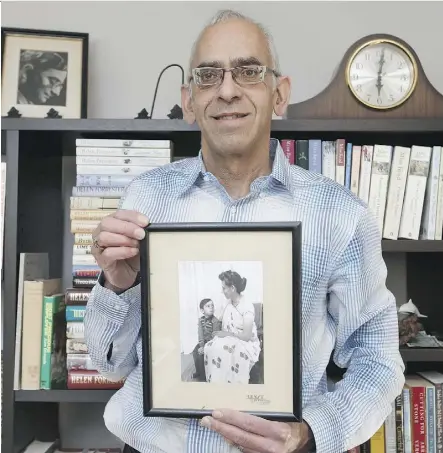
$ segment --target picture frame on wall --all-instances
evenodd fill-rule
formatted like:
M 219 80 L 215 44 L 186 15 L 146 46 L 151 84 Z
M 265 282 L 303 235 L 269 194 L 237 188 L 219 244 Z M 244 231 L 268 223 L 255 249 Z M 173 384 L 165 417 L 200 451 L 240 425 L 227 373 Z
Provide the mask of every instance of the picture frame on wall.
M 141 324 L 143 359 L 143 406 L 144 416 L 199 418 L 209 414 L 216 408 L 228 407 L 272 420 L 302 422 L 301 357 L 301 222 L 276 223 L 186 223 L 152 224 L 145 228 L 146 235 L 140 243 Z
M 87 118 L 88 53 L 89 47 L 89 34 L 64 31 L 58 31 L 2 27 L 1 49 L 2 59 L 2 116 L 28 118 L 69 118 L 74 119 Z

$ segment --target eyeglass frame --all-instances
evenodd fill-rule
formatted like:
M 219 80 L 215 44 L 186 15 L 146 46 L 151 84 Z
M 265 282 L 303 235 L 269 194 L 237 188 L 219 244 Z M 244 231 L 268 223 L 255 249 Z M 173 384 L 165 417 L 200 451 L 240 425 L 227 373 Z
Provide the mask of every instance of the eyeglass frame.
M 277 71 L 265 65 L 240 65 L 238 66 L 229 68 L 215 67 L 211 66 L 205 67 L 199 67 L 191 69 L 192 75 L 189 79 L 189 82 L 193 81 L 199 87 L 207 88 L 208 87 L 213 87 L 219 85 L 223 83 L 226 72 L 232 72 L 233 76 L 233 80 L 240 85 L 254 85 L 263 82 L 265 77 L 267 73 L 271 73 L 277 78 L 282 76 Z M 253 82 L 247 83 L 249 82 L 239 83 L 235 78 L 234 71 L 241 68 L 260 68 L 261 72 L 260 80 Z M 222 71 L 221 80 L 212 84 L 198 84 L 196 81 L 196 73 L 203 69 L 209 69 L 218 71 Z

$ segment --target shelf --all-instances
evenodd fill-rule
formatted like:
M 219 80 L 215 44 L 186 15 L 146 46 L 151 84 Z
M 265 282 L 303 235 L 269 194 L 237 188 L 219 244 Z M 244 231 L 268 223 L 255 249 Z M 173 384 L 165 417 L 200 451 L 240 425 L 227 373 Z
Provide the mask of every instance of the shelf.
M 11 118 L 1 117 L 1 130 L 17 130 L 66 131 L 89 132 L 136 132 L 140 133 L 147 132 L 160 133 L 199 132 L 197 124 L 189 125 L 183 120 L 155 119 L 150 120 L 138 119 L 67 119 Z M 409 118 L 405 119 L 392 119 L 388 120 L 382 119 L 326 119 L 272 120 L 272 132 L 281 132 L 383 132 L 424 133 L 433 132 L 443 132 L 443 122 L 440 118 L 420 119 Z
M 106 403 L 116 391 L 114 390 L 18 390 L 14 392 L 16 402 L 44 402 L 67 403 Z M 404 348 L 400 348 L 402 357 L 405 362 L 443 362 L 443 348 Z
M 443 363 L 443 348 L 414 348 L 404 347 L 400 348 L 402 357 L 405 362 L 438 362 Z
M 382 250 L 385 252 L 438 252 L 443 253 L 443 240 L 382 240 Z
M 15 401 L 20 402 L 63 402 L 70 403 L 68 402 L 83 403 L 106 403 L 116 391 L 114 390 L 15 390 Z

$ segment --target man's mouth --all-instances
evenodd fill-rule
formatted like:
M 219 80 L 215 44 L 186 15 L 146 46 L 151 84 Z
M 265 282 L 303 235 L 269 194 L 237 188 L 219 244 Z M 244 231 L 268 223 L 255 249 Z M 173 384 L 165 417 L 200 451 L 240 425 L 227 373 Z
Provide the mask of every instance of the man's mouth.
M 219 121 L 230 120 L 234 120 L 244 118 L 250 114 L 244 113 L 232 113 L 230 114 L 222 114 L 213 116 L 214 119 Z

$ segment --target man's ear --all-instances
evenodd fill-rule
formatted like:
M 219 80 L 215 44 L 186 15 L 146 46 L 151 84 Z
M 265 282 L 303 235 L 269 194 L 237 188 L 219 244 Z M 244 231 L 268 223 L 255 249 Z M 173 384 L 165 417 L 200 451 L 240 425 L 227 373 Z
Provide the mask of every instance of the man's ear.
M 274 95 L 274 112 L 277 116 L 282 117 L 285 113 L 288 105 L 290 101 L 291 89 L 291 82 L 289 76 L 282 76 L 278 78 L 277 84 L 277 88 Z
M 192 101 L 191 86 L 189 85 L 182 85 L 181 90 L 181 100 L 184 120 L 189 124 L 193 124 L 195 121 L 195 115 L 193 111 Z

